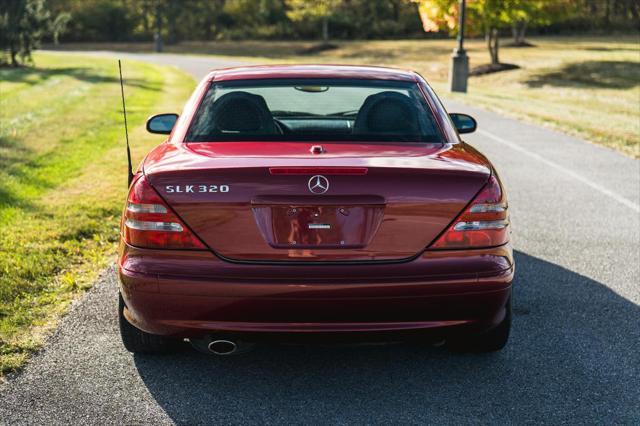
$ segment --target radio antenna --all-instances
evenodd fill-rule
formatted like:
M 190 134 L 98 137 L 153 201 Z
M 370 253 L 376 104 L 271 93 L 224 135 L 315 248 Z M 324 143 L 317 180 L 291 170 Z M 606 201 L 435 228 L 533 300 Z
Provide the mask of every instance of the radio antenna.
M 121 92 L 125 131 L 126 143 L 127 158 L 128 164 L 128 186 L 130 186 L 133 179 L 132 163 L 131 156 L 128 134 L 127 116 L 126 109 L 125 100 L 123 79 L 122 74 L 121 60 L 118 60 L 119 74 L 120 78 Z

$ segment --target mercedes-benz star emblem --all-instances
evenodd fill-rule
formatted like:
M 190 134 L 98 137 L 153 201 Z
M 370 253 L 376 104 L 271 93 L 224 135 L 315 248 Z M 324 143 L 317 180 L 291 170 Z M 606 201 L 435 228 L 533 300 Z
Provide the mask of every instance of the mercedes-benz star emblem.
M 328 191 L 329 187 L 329 182 L 327 178 L 321 175 L 315 175 L 309 179 L 308 184 L 309 191 L 315 194 L 323 194 Z

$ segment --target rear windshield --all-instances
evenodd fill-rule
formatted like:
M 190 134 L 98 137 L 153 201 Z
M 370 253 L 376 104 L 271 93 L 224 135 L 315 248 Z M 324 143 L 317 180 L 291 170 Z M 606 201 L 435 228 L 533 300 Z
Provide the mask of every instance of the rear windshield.
M 443 140 L 430 110 L 416 83 L 378 80 L 275 79 L 271 80 L 249 80 L 212 83 L 196 113 L 187 135 L 186 142 L 275 140 L 284 141 L 393 141 L 437 143 Z

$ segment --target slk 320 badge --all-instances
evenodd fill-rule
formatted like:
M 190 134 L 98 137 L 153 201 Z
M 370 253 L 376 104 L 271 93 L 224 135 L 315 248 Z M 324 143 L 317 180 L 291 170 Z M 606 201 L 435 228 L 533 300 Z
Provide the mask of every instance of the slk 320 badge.
M 207 185 L 166 185 L 165 188 L 166 193 L 226 193 L 230 191 L 230 186 L 225 184 L 221 185 L 216 185 L 211 184 Z

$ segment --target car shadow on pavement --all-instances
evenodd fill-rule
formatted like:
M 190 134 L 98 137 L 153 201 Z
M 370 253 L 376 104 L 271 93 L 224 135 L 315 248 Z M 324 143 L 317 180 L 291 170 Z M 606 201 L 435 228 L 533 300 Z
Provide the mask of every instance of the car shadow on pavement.
M 423 423 L 519 422 L 582 423 L 606 419 L 612 423 L 637 423 L 640 419 L 636 404 L 639 399 L 640 308 L 602 284 L 547 261 L 516 252 L 515 312 L 514 327 L 509 346 L 498 354 L 457 354 L 442 348 L 426 348 L 408 344 L 379 346 L 329 347 L 269 345 L 260 347 L 248 354 L 235 357 L 209 357 L 190 350 L 173 355 L 153 357 L 136 355 L 135 362 L 141 378 L 151 394 L 172 420 L 179 424 L 224 423 Z

